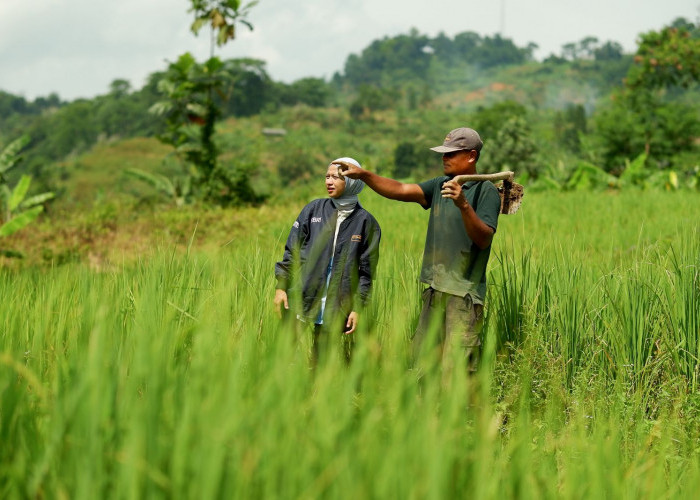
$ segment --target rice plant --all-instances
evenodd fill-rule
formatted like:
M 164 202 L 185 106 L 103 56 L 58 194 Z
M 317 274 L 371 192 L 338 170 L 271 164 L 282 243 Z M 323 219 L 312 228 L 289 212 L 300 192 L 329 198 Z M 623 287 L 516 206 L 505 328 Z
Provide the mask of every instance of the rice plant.
M 385 229 L 372 305 L 362 313 L 353 361 L 348 365 L 332 352 L 314 369 L 309 362 L 310 338 L 276 317 L 272 307 L 274 262 L 280 258 L 287 222 L 274 220 L 252 236 L 240 233 L 217 251 L 179 253 L 166 247 L 150 259 L 102 273 L 76 263 L 50 269 L 0 270 L 0 469 L 0 498 L 456 498 L 690 498 L 700 486 L 700 400 L 697 396 L 699 329 L 698 257 L 700 253 L 697 222 L 687 220 L 699 199 L 692 194 L 649 193 L 632 226 L 628 212 L 639 208 L 637 193 L 572 195 L 529 195 L 519 214 L 502 218 L 493 249 L 482 364 L 476 376 L 469 376 L 458 351 L 446 362 L 421 371 L 410 362 L 410 342 L 420 302 L 419 272 L 426 218 L 422 210 L 368 196 L 363 201 Z M 575 207 L 587 207 L 583 218 Z

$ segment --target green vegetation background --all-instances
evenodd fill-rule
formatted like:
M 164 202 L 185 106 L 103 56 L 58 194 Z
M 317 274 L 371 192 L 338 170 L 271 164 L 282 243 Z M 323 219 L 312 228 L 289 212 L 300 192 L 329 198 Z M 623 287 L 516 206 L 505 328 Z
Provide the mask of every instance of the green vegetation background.
M 0 292 L 6 299 L 0 317 L 0 403 L 1 412 L 0 493 L 4 498 L 44 497 L 180 497 L 283 496 L 306 498 L 406 497 L 445 498 L 466 494 L 478 498 L 596 498 L 611 495 L 627 498 L 692 498 L 700 484 L 698 370 L 700 307 L 698 193 L 530 193 L 520 211 L 500 221 L 490 273 L 484 362 L 477 377 L 469 380 L 458 349 L 441 362 L 429 355 L 411 366 L 407 353 L 420 298 L 418 276 L 426 217 L 424 210 L 363 193 L 363 201 L 385 229 L 373 303 L 363 315 L 353 364 L 346 366 L 339 356 L 329 355 L 315 372 L 310 369 L 308 337 L 293 335 L 274 315 L 271 305 L 274 284 L 270 274 L 291 223 L 287 211 L 270 209 L 234 237 L 209 250 L 182 254 L 166 242 L 147 259 L 96 272 L 83 264 L 0 272 Z
M 56 95 L 31 102 L 0 92 L 0 145 L 28 132 L 33 141 L 10 182 L 29 172 L 38 190 L 57 193 L 40 220 L 1 242 L 24 253 L 24 259 L 3 259 L 0 275 L 0 451 L 0 497 L 137 498 L 287 497 L 298 498 L 454 498 L 692 498 L 700 485 L 700 260 L 697 85 L 668 80 L 641 93 L 622 86 L 622 77 L 633 78 L 634 58 L 613 43 L 581 40 L 541 63 L 507 40 L 465 34 L 431 39 L 414 32 L 374 42 L 329 82 L 312 78 L 286 85 L 270 81 L 260 60 L 229 61 L 239 78 L 215 135 L 223 166 L 246 177 L 261 201 L 234 206 L 178 202 L 124 172 L 136 168 L 173 179 L 183 175 L 183 164 L 156 138 L 163 126 L 146 110 L 159 99 L 157 72 L 140 91 L 116 80 L 106 95 L 65 104 Z M 425 153 L 451 128 L 473 124 L 485 138 L 483 170 L 514 169 L 527 189 L 521 210 L 501 219 L 490 264 L 484 361 L 477 377 L 468 379 L 457 350 L 440 363 L 430 355 L 411 366 L 407 354 L 420 298 L 419 270 L 427 214 L 419 207 L 386 201 L 367 189 L 360 198 L 385 230 L 372 306 L 364 314 L 355 358 L 349 367 L 332 355 L 313 372 L 308 365 L 308 338 L 293 336 L 272 313 L 273 270 L 293 218 L 309 199 L 323 196 L 322 175 L 329 160 L 349 154 L 379 173 L 417 181 L 439 172 L 439 157 Z M 269 129 L 284 129 L 284 136 L 262 133 Z

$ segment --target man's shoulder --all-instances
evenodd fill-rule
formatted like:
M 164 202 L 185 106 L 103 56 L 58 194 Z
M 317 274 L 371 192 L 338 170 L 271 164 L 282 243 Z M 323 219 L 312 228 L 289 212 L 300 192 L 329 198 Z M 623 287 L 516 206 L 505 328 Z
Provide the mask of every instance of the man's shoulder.
M 483 181 L 483 188 L 486 192 L 497 193 L 495 194 L 499 193 L 497 188 L 492 182 L 488 181 Z
M 418 183 L 418 185 L 423 192 L 429 204 L 423 208 L 429 208 L 432 204 L 432 200 L 434 195 L 441 190 L 442 184 L 450 178 L 445 175 L 437 176 Z
M 494 200 L 499 200 L 500 204 L 500 195 L 498 189 L 492 182 L 488 181 L 482 181 L 482 192 L 479 198 L 485 199 Z
M 423 181 L 418 183 L 421 187 L 425 186 L 429 186 L 432 187 L 436 184 L 441 185 L 441 184 L 449 179 L 449 177 L 445 175 L 440 175 L 442 176 L 437 176 Z
M 497 221 L 500 213 L 501 205 L 501 198 L 497 187 L 491 181 L 483 181 L 481 191 L 478 200 L 474 200 L 478 205 L 477 212 L 479 216 L 484 222 L 495 230 L 497 226 Z

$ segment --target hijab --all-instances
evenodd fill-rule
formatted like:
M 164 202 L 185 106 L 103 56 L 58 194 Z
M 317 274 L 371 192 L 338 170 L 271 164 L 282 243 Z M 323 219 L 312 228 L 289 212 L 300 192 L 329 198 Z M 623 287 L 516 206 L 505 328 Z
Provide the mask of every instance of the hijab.
M 361 192 L 364 187 L 364 182 L 358 179 L 352 179 L 348 177 L 342 177 L 345 181 L 345 189 L 342 195 L 337 198 L 331 198 L 337 209 L 344 210 L 350 210 L 354 209 L 358 201 L 357 195 Z M 357 160 L 349 157 L 342 157 L 331 162 L 332 164 L 338 161 L 344 161 L 352 164 L 360 168 L 362 167 Z

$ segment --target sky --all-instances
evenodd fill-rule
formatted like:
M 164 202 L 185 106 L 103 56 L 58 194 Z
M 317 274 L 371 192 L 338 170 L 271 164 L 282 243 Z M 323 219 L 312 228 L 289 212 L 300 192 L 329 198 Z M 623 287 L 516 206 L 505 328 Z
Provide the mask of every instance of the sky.
M 469 30 L 484 36 L 503 35 L 521 48 L 532 42 L 540 46 L 534 56 L 540 60 L 552 54 L 560 54 L 562 45 L 591 36 L 620 43 L 626 52 L 634 53 L 639 33 L 660 29 L 680 16 L 697 23 L 700 16 L 700 0 L 421 0 L 261 0 L 250 11 L 248 19 L 254 27 L 253 32 L 239 24 L 235 39 L 214 53 L 222 59 L 250 57 L 266 61 L 266 69 L 273 80 L 289 83 L 305 77 L 331 78 L 335 72 L 341 72 L 349 54 L 359 54 L 374 40 L 409 33 L 412 28 L 432 38 L 441 32 L 450 37 Z M 107 94 L 112 80 L 127 79 L 134 89 L 141 89 L 149 74 L 163 70 L 182 53 L 190 52 L 201 62 L 209 56 L 209 36 L 205 28 L 196 37 L 189 29 L 192 19 L 189 0 L 0 0 L 0 89 L 30 100 L 55 92 L 64 100 Z

